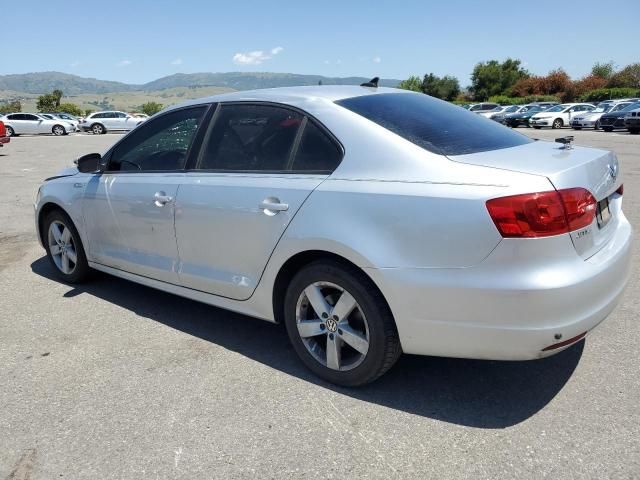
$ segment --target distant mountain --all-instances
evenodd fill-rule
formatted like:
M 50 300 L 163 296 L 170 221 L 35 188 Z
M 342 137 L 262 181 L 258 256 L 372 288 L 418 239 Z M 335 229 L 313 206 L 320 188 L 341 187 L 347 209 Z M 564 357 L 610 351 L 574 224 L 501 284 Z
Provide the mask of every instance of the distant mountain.
M 316 85 L 320 82 L 324 85 L 356 85 L 370 80 L 370 78 L 360 77 L 327 77 L 319 75 L 308 75 L 285 73 L 247 72 L 231 72 L 227 73 L 210 73 L 176 74 L 164 77 L 141 86 L 143 90 L 160 90 L 168 88 L 196 86 L 215 86 L 231 88 L 237 90 L 245 90 L 291 86 Z M 379 85 L 394 87 L 401 81 L 393 79 L 382 79 Z
M 0 91 L 22 92 L 32 94 L 40 94 L 47 93 L 55 89 L 61 89 L 65 95 L 96 94 L 117 92 L 150 91 L 155 91 L 179 87 L 206 87 L 210 86 L 230 88 L 236 90 L 245 90 L 289 86 L 316 85 L 320 82 L 325 85 L 346 84 L 350 85 L 362 83 L 370 79 L 363 77 L 346 77 L 342 78 L 284 73 L 246 72 L 212 73 L 177 74 L 164 77 L 142 85 L 138 85 L 87 78 L 59 72 L 39 72 L 23 74 L 0 75 Z M 400 80 L 388 79 L 381 79 L 380 86 L 397 86 Z
M 86 93 L 99 93 L 131 91 L 140 89 L 140 86 L 127 84 L 113 81 L 107 81 L 90 78 L 86 78 L 74 75 L 58 72 L 38 72 L 34 73 L 5 75 L 0 75 L 0 90 L 6 90 L 36 94 L 40 94 L 47 93 L 55 89 L 59 89 L 63 91 L 65 95 L 74 95 Z

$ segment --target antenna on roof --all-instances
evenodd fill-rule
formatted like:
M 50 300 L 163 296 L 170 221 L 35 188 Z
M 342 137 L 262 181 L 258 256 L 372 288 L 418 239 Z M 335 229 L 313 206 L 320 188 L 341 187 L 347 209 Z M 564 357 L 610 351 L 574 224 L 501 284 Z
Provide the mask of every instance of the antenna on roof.
M 368 82 L 363 83 L 359 86 L 365 87 L 369 87 L 378 88 L 379 77 L 374 77 Z

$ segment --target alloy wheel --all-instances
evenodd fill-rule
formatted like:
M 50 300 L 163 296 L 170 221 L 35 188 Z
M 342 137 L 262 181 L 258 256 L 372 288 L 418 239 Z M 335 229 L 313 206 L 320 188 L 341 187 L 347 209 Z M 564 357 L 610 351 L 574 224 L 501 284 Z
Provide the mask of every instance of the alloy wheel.
M 77 264 L 77 254 L 72 235 L 70 229 L 60 221 L 54 221 L 49 225 L 48 236 L 48 244 L 50 253 L 53 260 L 58 269 L 63 273 L 68 275 L 74 272 Z
M 298 332 L 307 350 L 317 362 L 330 369 L 340 371 L 347 371 L 355 368 L 363 362 L 369 349 L 369 327 L 364 313 L 352 295 L 343 288 L 333 283 L 327 282 L 315 282 L 304 289 L 298 299 L 296 307 L 296 321 Z
M 63 127 L 59 126 L 54 126 L 53 130 L 53 134 L 57 136 L 61 136 L 64 135 L 65 131 Z

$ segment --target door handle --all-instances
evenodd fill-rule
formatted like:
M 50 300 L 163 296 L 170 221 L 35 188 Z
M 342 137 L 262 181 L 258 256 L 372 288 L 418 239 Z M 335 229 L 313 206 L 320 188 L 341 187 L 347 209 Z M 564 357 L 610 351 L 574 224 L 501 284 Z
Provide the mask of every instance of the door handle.
M 282 211 L 286 211 L 289 209 L 289 205 L 285 203 L 280 203 L 279 199 L 270 197 L 264 200 L 260 203 L 259 207 L 265 214 L 270 215 L 274 215 Z
M 160 192 L 156 192 L 154 196 L 154 202 L 156 206 L 161 207 L 173 201 L 173 197 L 170 196 L 165 194 L 165 192 L 161 191 Z

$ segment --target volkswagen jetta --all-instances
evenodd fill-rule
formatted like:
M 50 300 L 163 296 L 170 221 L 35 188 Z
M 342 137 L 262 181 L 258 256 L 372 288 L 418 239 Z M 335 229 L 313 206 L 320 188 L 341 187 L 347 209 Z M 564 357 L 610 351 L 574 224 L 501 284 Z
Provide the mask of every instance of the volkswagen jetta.
M 622 211 L 623 182 L 615 155 L 607 151 L 535 141 L 478 115 L 426 95 L 387 88 L 316 86 L 237 92 L 184 103 L 156 115 L 121 139 L 104 154 L 90 154 L 78 159 L 76 167 L 42 183 L 35 204 L 37 233 L 57 274 L 66 282 L 81 282 L 94 269 L 175 294 L 270 321 L 283 322 L 297 354 L 314 373 L 331 382 L 352 386 L 371 382 L 388 370 L 402 353 L 503 360 L 535 359 L 553 354 L 581 340 L 613 310 L 627 282 L 632 230 Z

